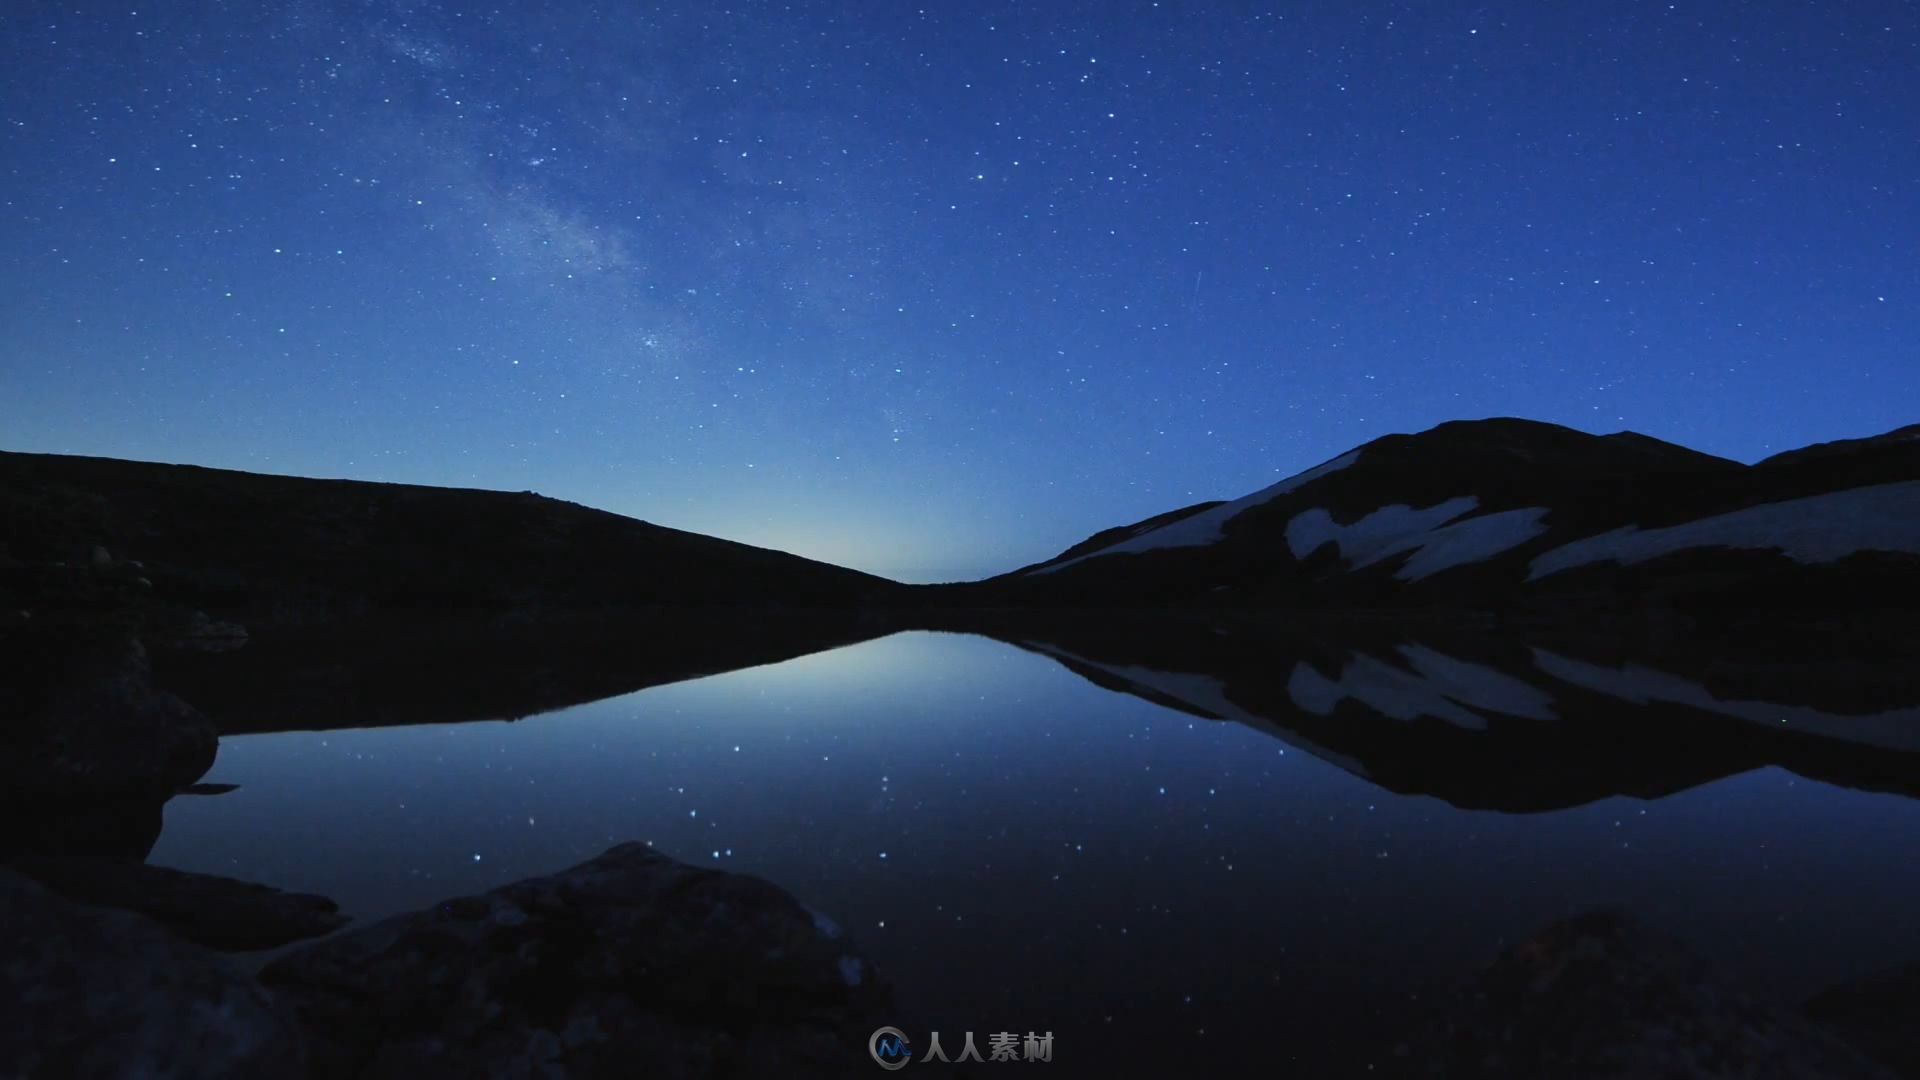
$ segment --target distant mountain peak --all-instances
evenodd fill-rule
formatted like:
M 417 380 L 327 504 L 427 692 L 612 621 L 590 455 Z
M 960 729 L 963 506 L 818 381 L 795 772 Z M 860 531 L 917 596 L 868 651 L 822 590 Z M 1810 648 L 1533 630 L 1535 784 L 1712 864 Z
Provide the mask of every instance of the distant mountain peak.
M 1542 421 L 1503 416 L 1480 419 L 1447 421 L 1419 433 L 1386 436 L 1366 445 L 1384 448 L 1396 446 L 1417 448 L 1422 454 L 1444 449 L 1456 452 L 1496 451 L 1526 460 L 1543 461 L 1609 458 L 1673 467 L 1713 469 L 1740 468 L 1739 463 L 1630 430 L 1598 435 L 1563 425 Z
M 1913 510 L 1920 485 L 1920 424 L 1866 439 L 1825 444 L 1750 466 L 1631 431 L 1596 434 L 1542 421 L 1495 417 L 1444 423 L 1419 433 L 1386 435 L 1270 487 L 1202 509 L 1192 507 L 1101 534 L 1055 558 L 994 582 L 1014 602 L 1102 605 L 1503 606 L 1533 597 L 1605 604 L 1640 603 L 1649 595 L 1712 596 L 1740 604 L 1775 603 L 1897 605 L 1920 595 L 1920 519 Z

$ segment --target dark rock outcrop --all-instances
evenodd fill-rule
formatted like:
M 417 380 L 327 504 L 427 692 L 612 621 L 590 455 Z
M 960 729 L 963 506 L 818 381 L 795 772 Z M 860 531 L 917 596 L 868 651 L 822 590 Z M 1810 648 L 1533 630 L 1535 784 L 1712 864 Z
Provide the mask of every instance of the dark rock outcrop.
M 100 856 L 136 861 L 145 859 L 157 841 L 163 827 L 165 798 L 139 797 L 85 801 L 76 801 L 53 796 L 32 800 L 8 798 L 0 792 L 0 863 L 21 855 L 73 855 Z
M 180 698 L 154 686 L 141 641 L 107 624 L 50 625 L 53 620 L 39 619 L 36 626 L 7 635 L 0 648 L 19 674 L 0 689 L 0 795 L 8 804 L 50 800 L 81 802 L 136 798 L 162 799 L 197 780 L 213 763 L 218 738 L 211 722 Z
M 245 627 L 237 623 L 212 620 L 204 612 L 192 610 L 179 617 L 177 625 L 168 628 L 162 636 L 164 646 L 183 651 L 221 653 L 234 651 L 244 646 L 249 641 L 249 634 Z
M 118 859 L 82 856 L 28 856 L 13 861 L 12 868 L 68 899 L 84 903 L 136 912 L 160 923 L 183 938 L 208 947 L 226 950 L 259 950 L 330 933 L 349 922 L 332 900 L 316 895 L 284 892 L 267 886 Z
M 1839 985 L 1816 996 L 1806 1006 L 1807 1015 L 1897 1071 L 1902 1077 L 1920 1077 L 1920 963 Z
M 625 844 L 570 870 L 453 901 L 297 949 L 264 968 L 261 981 L 294 1006 L 311 1040 L 316 1077 L 841 1076 L 862 1064 L 866 1037 L 887 1018 L 888 990 L 836 930 L 774 885 L 759 879 L 687 866 L 639 844 Z
M 1503 952 L 1460 999 L 1451 1003 L 1410 1046 L 1406 1059 L 1410 1075 L 1500 1078 L 1734 1078 L 1793 1080 L 1810 1077 L 1880 1079 L 1891 1075 L 1853 1048 L 1788 1008 L 1757 1000 L 1680 943 L 1615 910 L 1599 910 L 1556 922 Z
M 291 1020 L 250 975 L 229 960 L 177 938 L 141 916 L 72 903 L 0 867 L 0 1002 L 0 1075 L 27 1077 L 81 1076 L 92 1077 L 214 1078 L 299 1077 L 306 1069 L 304 1041 Z

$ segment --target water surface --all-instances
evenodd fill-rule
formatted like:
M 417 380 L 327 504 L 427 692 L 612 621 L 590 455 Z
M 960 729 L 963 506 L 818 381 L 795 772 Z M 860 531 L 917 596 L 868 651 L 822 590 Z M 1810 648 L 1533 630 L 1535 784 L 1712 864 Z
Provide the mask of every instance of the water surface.
M 1770 996 L 1794 1000 L 1834 981 L 1920 956 L 1920 861 L 1912 858 L 1920 801 L 1846 789 L 1767 766 L 1651 800 L 1617 796 L 1532 814 L 1460 809 L 1429 795 L 1395 794 L 1250 724 L 1207 719 L 1096 686 L 1049 657 L 978 636 L 913 632 L 758 668 L 659 687 L 522 720 L 226 737 L 209 781 L 240 785 L 220 797 L 172 800 L 152 862 L 330 895 L 361 922 L 570 866 L 622 841 L 644 840 L 681 859 L 768 877 L 843 925 L 896 985 L 906 1029 L 957 1032 L 1054 1032 L 1056 1069 L 1111 1062 L 1288 1066 L 1341 1076 L 1383 1059 L 1418 998 L 1473 971 L 1504 942 L 1565 913 L 1617 902 L 1690 941 Z

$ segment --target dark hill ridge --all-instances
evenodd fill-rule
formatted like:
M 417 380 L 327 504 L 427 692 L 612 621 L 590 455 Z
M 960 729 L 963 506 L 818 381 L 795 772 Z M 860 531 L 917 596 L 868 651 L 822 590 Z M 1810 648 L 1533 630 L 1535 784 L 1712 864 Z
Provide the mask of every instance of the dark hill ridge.
M 884 579 L 778 552 L 659 526 L 534 494 L 275 476 L 190 466 L 39 454 L 0 453 L 0 558 L 20 607 L 28 607 L 53 566 L 136 560 L 128 573 L 146 581 L 155 598 L 241 620 L 249 626 L 327 622 L 393 610 L 705 607 L 845 607 L 882 601 L 901 587 Z
M 1920 428 L 1809 449 L 1748 466 L 1630 432 L 1598 436 L 1551 424 L 1500 418 L 1446 423 L 1420 434 L 1385 436 L 1251 496 L 1097 536 L 1055 558 L 971 588 L 986 602 L 1052 605 L 1504 606 L 1533 600 L 1617 605 L 1654 599 L 1768 606 L 1898 605 L 1920 597 Z
M 1836 440 L 1776 454 L 1759 462 L 1761 468 L 1776 468 L 1812 461 L 1866 454 L 1876 456 L 1887 450 L 1897 454 L 1900 449 L 1920 442 L 1920 422 L 1876 436 L 1856 439 Z

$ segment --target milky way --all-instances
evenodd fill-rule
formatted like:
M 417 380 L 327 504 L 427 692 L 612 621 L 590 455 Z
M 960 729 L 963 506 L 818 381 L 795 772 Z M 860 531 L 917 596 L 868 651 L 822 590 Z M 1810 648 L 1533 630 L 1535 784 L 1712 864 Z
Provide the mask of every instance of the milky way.
M 1044 557 L 1093 531 L 1202 499 L 1243 495 L 1376 436 L 1462 417 L 1518 414 L 1600 432 L 1631 428 L 1739 459 L 1912 422 L 1920 391 L 1920 11 L 1911 4 L 1286 5 L 1190 4 L 504 5 L 494 9 L 310 0 L 289 5 L 9 5 L 0 58 L 0 446 L 307 474 L 539 491 L 648 519 L 918 580 L 980 575 Z

